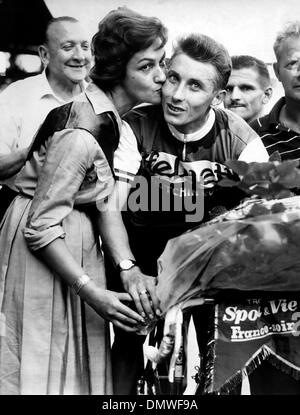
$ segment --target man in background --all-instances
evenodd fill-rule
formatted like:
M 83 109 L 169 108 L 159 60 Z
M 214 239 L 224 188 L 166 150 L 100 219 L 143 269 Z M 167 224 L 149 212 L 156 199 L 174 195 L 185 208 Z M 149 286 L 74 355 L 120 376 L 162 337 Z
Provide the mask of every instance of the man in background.
M 277 78 L 282 84 L 285 93 L 284 97 L 280 98 L 268 114 L 261 118 L 259 118 L 251 123 L 252 128 L 259 134 L 269 154 L 278 152 L 282 160 L 300 160 L 300 96 L 300 21 L 295 21 L 288 24 L 277 36 L 273 47 L 276 57 L 276 61 L 273 66 Z M 249 378 L 250 379 L 251 393 L 256 394 L 277 394 L 300 395 L 300 381 L 293 378 L 289 375 L 282 372 L 277 369 L 268 362 L 263 362 L 261 366 L 252 373 Z
M 296 21 L 287 25 L 285 29 L 279 33 L 273 47 L 276 57 L 276 61 L 273 66 L 277 78 L 282 84 L 284 91 L 284 96 L 275 104 L 270 113 L 254 121 L 251 125 L 260 136 L 267 150 L 270 155 L 278 150 L 282 160 L 300 159 L 300 147 L 299 143 L 300 133 L 300 21 Z
M 90 41 L 82 26 L 75 18 L 65 16 L 53 19 L 49 22 L 45 31 L 45 41 L 39 48 L 39 54 L 45 69 L 42 73 L 10 84 L 0 95 L 0 183 L 4 185 L 0 190 L 0 220 L 14 195 L 13 176 L 20 170 L 25 162 L 31 141 L 42 123 L 51 110 L 70 101 L 77 95 L 85 89 L 85 80 L 90 69 L 91 59 Z
M 257 118 L 263 115 L 264 107 L 269 101 L 272 95 L 271 81 L 268 69 L 264 62 L 252 56 L 246 55 L 239 55 L 237 56 L 232 56 L 232 70 L 226 89 L 226 93 L 224 103 L 225 107 L 240 116 L 248 123 Z

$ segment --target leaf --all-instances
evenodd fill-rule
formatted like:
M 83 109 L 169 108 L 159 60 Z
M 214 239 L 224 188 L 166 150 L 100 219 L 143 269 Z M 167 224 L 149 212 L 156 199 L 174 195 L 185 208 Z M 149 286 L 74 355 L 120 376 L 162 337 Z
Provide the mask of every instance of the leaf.
M 283 177 L 290 174 L 295 171 L 295 167 L 296 169 L 299 165 L 299 164 L 298 160 L 287 160 L 289 161 L 285 161 L 279 164 L 275 167 L 280 177 Z
M 256 195 L 265 198 L 270 194 L 269 189 L 268 189 L 264 187 L 256 186 L 252 188 L 247 188 L 249 189 L 245 190 L 248 194 L 252 195 Z
M 240 176 L 244 176 L 247 172 L 249 168 L 249 164 L 243 161 L 235 160 L 227 160 L 226 163 L 226 165 L 230 168 L 236 173 Z
M 277 171 L 276 170 L 272 170 L 269 175 L 271 182 L 273 182 L 274 183 L 279 181 L 280 180 L 280 176 L 279 176 Z
M 247 216 L 258 216 L 268 214 L 270 213 L 269 209 L 264 206 L 259 204 L 256 204 L 252 206 Z
M 247 183 L 255 183 L 270 182 L 270 176 L 272 172 L 273 172 L 275 167 L 272 163 L 250 163 L 249 168 L 247 173 L 243 178 L 242 180 Z
M 271 212 L 275 214 L 278 213 L 284 212 L 286 209 L 284 205 L 282 204 L 284 203 L 278 202 L 280 203 L 275 203 L 271 208 Z
M 242 182 L 251 186 L 254 184 L 262 184 L 260 185 L 266 184 L 266 185 L 270 183 L 270 182 L 271 181 L 266 178 L 261 177 L 261 176 L 254 173 L 250 173 L 252 174 L 248 174 L 243 178 Z
M 270 193 L 274 194 L 278 193 L 283 190 L 285 189 L 285 187 L 282 183 L 276 182 L 274 183 L 270 183 L 269 185 L 269 189 Z
M 254 163 L 250 163 L 250 167 L 248 171 L 249 174 L 250 172 L 257 175 L 262 178 L 266 178 L 269 177 L 270 172 L 275 169 L 275 167 L 274 163 L 266 162 L 261 163 L 253 162 Z
M 272 153 L 269 158 L 269 162 L 282 162 L 282 160 L 279 152 L 277 151 L 276 151 Z
M 292 188 L 296 188 L 300 187 L 300 174 L 297 175 L 293 172 L 292 174 L 280 180 L 280 183 L 285 187 L 290 189 Z
M 222 180 L 218 182 L 218 186 L 225 187 L 235 187 L 239 185 L 239 182 L 237 181 L 235 181 L 225 178 L 223 179 Z
M 250 187 L 247 183 L 241 182 L 236 186 L 240 189 L 246 193 L 256 194 L 255 193 L 255 192 L 253 193 L 251 187 L 252 189 L 253 185 L 251 186 Z M 256 184 L 255 185 L 256 187 Z
M 282 162 L 267 162 L 261 163 L 255 162 L 249 163 L 233 160 L 229 160 L 225 163 L 233 170 L 242 176 L 240 182 L 235 182 L 227 178 L 220 185 L 224 187 L 232 187 L 234 186 L 242 190 L 249 195 L 256 195 L 264 198 L 268 200 L 272 199 L 281 198 L 284 193 L 288 198 L 291 194 L 290 189 L 300 188 L 300 175 L 299 162 L 296 160 L 290 160 Z
M 283 190 L 282 191 L 278 193 L 276 198 L 279 199 L 283 199 L 285 198 L 290 197 L 294 194 L 290 191 L 285 189 Z

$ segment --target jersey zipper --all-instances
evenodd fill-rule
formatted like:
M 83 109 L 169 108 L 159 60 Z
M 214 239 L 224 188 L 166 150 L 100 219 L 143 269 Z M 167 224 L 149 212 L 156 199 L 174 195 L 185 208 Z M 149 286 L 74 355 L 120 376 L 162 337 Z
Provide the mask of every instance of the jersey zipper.
M 186 145 L 187 139 L 186 135 L 184 135 L 183 143 L 183 147 L 182 158 L 184 162 L 186 159 Z

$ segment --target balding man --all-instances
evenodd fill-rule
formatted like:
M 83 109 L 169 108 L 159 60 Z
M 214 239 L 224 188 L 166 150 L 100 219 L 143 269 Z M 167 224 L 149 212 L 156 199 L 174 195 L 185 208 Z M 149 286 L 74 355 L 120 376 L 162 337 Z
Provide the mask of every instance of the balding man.
M 14 195 L 10 189 L 14 189 L 13 177 L 22 167 L 26 159 L 29 146 L 35 134 L 49 112 L 53 109 L 70 101 L 85 88 L 85 79 L 90 69 L 91 57 L 90 40 L 78 20 L 67 16 L 51 19 L 45 31 L 45 40 L 39 49 L 39 54 L 45 69 L 41 74 L 12 83 L 0 95 L 0 182 L 5 185 L 0 191 L 0 219 Z

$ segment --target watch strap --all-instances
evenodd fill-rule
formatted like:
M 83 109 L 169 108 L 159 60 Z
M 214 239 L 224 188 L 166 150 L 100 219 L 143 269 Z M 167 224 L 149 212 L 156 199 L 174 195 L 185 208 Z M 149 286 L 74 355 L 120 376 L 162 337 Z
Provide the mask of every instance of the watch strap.
M 125 259 L 127 260 L 122 260 L 117 266 L 117 268 L 119 272 L 126 271 L 130 270 L 131 269 L 137 265 L 136 261 L 133 259 Z M 131 264 L 129 267 L 123 267 L 122 264 L 124 261 L 132 263 Z

